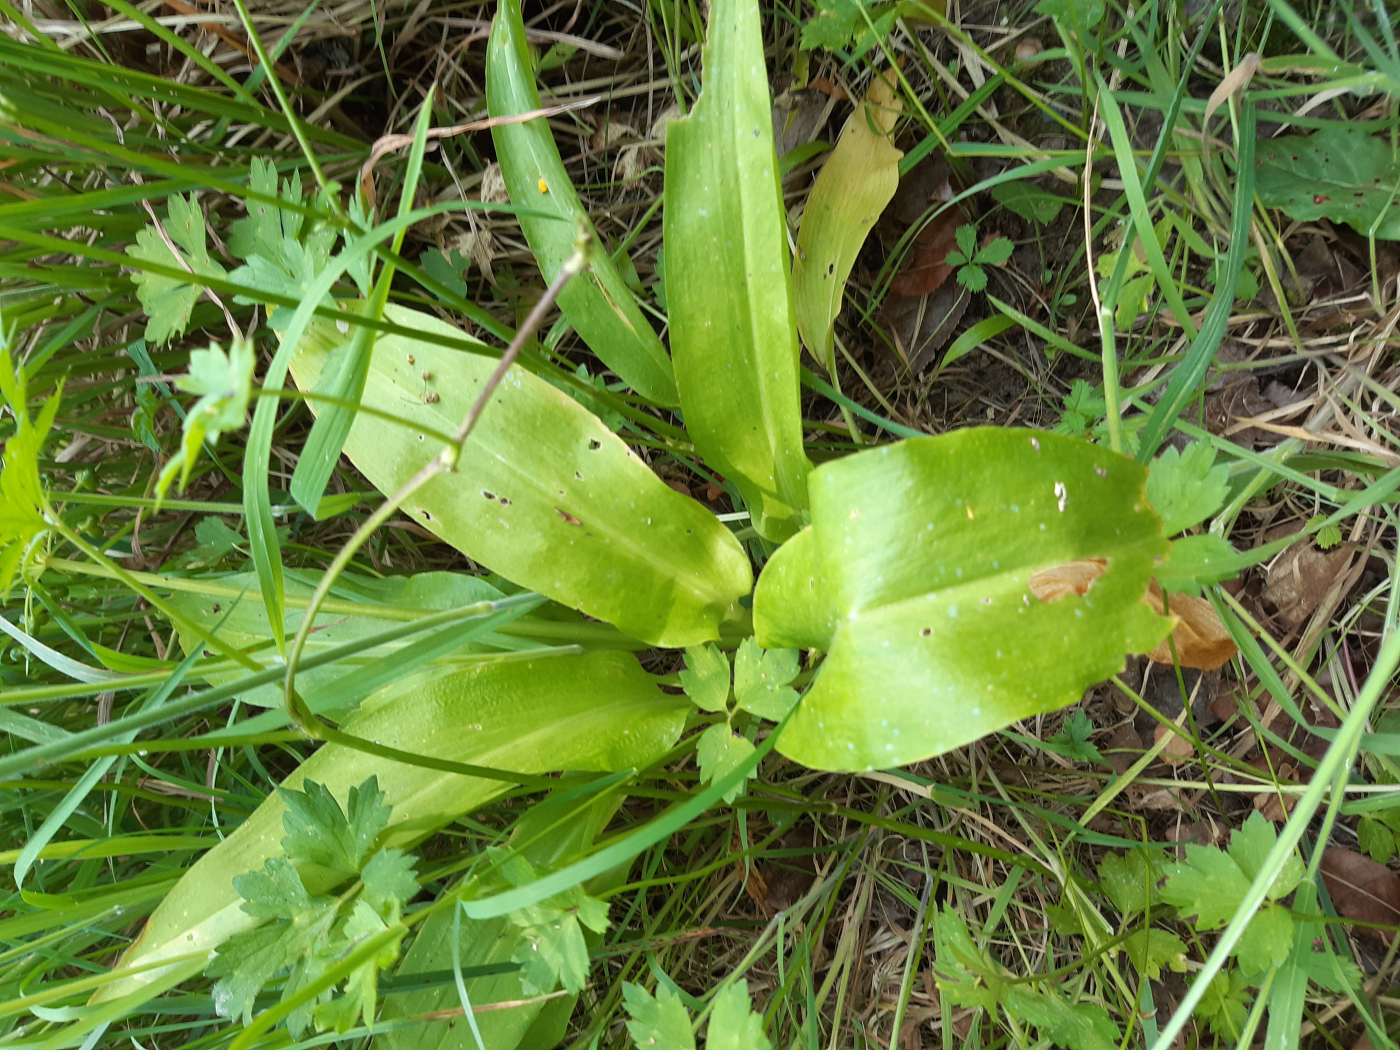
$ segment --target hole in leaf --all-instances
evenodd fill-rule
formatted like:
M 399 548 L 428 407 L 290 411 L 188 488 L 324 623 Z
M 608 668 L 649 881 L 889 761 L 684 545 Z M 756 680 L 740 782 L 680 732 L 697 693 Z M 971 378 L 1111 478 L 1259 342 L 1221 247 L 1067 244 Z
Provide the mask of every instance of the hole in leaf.
M 600 448 L 601 444 L 598 440 L 594 439 L 590 439 L 588 445 L 589 450 L 596 450 Z
M 1038 599 L 1044 602 L 1053 602 L 1072 594 L 1082 596 L 1087 593 L 1094 582 L 1107 569 L 1108 561 L 1104 558 L 1089 558 L 1039 570 L 1031 575 L 1028 584 L 1030 592 Z

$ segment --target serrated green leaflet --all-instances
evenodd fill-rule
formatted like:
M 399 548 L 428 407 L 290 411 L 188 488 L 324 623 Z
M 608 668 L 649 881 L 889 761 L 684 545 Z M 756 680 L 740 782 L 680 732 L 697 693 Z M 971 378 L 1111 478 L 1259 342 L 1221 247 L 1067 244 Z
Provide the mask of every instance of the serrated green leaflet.
M 739 615 L 738 599 L 751 588 L 751 566 L 734 536 L 699 504 L 668 487 L 592 414 L 564 393 L 517 366 L 509 372 L 462 452 L 457 472 L 433 479 L 404 505 L 409 516 L 480 563 L 524 586 L 656 645 L 686 645 L 717 638 L 720 622 Z M 450 434 L 464 417 L 497 363 L 489 357 L 450 352 L 427 342 L 385 335 L 375 342 L 363 404 Z M 390 427 L 360 414 L 347 439 L 344 452 L 381 492 L 394 492 L 441 449 L 407 426 Z M 315 322 L 294 355 L 290 370 L 301 388 L 316 390 L 329 355 L 341 339 L 333 326 Z M 384 315 L 407 327 L 461 337 L 461 331 L 428 315 L 389 305 Z
M 602 652 L 469 668 L 430 684 L 396 702 L 367 711 L 345 725 L 347 733 L 426 756 L 532 773 L 556 770 L 609 771 L 644 766 L 671 747 L 683 726 L 686 704 L 663 695 L 630 654 Z M 163 902 L 125 958 L 126 965 L 153 963 L 184 952 L 211 948 L 257 923 L 243 911 L 228 875 L 261 868 L 267 859 L 282 855 L 280 828 L 287 804 L 275 794 L 220 844 L 200 858 Z M 309 778 L 325 785 L 338 800 L 372 772 L 394 811 L 394 822 L 379 846 L 407 847 L 508 789 L 505 783 L 397 763 L 326 744 L 282 783 L 296 789 Z M 165 970 L 153 969 L 103 987 L 97 1001 L 106 1002 L 157 982 Z M 328 877 L 308 867 L 300 873 L 311 895 L 324 891 Z
M 1255 170 L 1256 190 L 1262 205 L 1281 208 L 1291 218 L 1306 221 L 1323 217 L 1347 224 L 1365 236 L 1373 230 L 1377 239 L 1400 240 L 1400 161 L 1388 140 L 1354 128 L 1330 125 L 1307 137 L 1287 136 L 1259 144 Z
M 528 942 L 526 931 L 504 916 L 485 920 L 465 919 L 458 910 L 434 912 L 423 924 L 396 972 L 400 980 L 415 974 L 441 973 L 464 963 L 502 966 L 506 970 L 387 999 L 382 1016 L 386 1020 L 459 1007 L 466 1001 L 476 1006 L 527 999 L 520 972 L 510 958 Z M 381 1037 L 390 1050 L 478 1050 L 477 1033 L 485 1047 L 555 1046 L 563 1039 L 563 1027 L 572 1013 L 575 996 L 486 1011 L 474 1017 L 476 1029 L 455 1019 L 423 1023 Z M 506 848 L 538 869 L 548 869 L 583 852 L 600 833 L 622 800 L 613 792 L 579 800 L 576 788 L 560 791 L 531 808 L 515 827 Z M 624 880 L 625 867 L 588 883 L 589 891 L 599 893 Z M 542 1029 L 538 1043 L 521 1044 L 537 1025 Z M 601 939 L 586 929 L 584 938 L 594 947 Z M 557 1030 L 553 1039 L 544 1036 Z
M 760 535 L 772 540 L 784 540 L 800 528 L 809 464 L 802 446 L 797 337 L 786 238 L 786 224 L 774 144 L 757 0 L 715 0 L 704 57 L 704 87 L 692 113 L 667 125 L 664 232 L 666 247 L 666 287 L 676 379 L 688 432 L 707 461 L 738 486 Z
M 208 255 L 204 216 L 196 202 L 176 194 L 169 197 L 168 216 L 162 223 L 168 241 L 152 226 L 137 233 L 137 244 L 127 247 L 127 254 L 136 261 L 178 266 L 189 273 L 189 281 L 138 270 L 133 278 L 138 286 L 138 296 L 149 318 L 146 335 L 153 343 L 162 344 L 183 333 L 189 324 L 193 307 L 205 292 L 198 279 L 202 277 L 226 278 L 228 272 Z M 172 245 L 181 253 L 178 259 L 172 250 Z
M 813 526 L 777 552 L 765 568 L 755 594 L 755 626 L 760 645 L 824 648 L 829 653 L 778 747 L 784 755 L 815 768 L 857 771 L 901 765 L 952 749 L 1023 718 L 1077 701 L 1086 687 L 1120 670 L 1126 653 L 1147 651 L 1165 635 L 1168 624 L 1140 603 L 1155 563 L 1169 548 L 1144 494 L 1146 471 L 1126 458 L 1080 441 L 1043 433 L 982 428 L 880 448 L 825 465 L 812 474 Z M 1086 593 L 1042 602 L 1029 589 L 1036 571 L 1088 558 L 1107 558 L 1108 568 Z M 791 612 L 795 605 L 834 610 L 833 620 Z
M 1184 453 L 1174 447 L 1168 447 L 1150 467 L 1147 489 L 1149 501 L 1162 518 L 1164 534 L 1170 536 L 1199 523 L 1219 509 L 1227 497 L 1229 485 L 1229 468 L 1227 464 L 1214 465 L 1215 449 L 1209 443 L 1197 441 L 1189 445 Z
M 677 404 L 676 385 L 670 358 L 605 251 L 594 251 L 589 271 L 569 283 L 557 300 L 567 319 L 597 356 L 638 393 L 661 406 Z M 592 233 L 593 226 L 570 181 L 547 121 L 543 117 L 526 122 L 501 124 L 491 128 L 502 175 L 513 203 L 534 213 L 520 216 L 520 223 L 546 282 L 553 280 L 573 250 L 580 226 Z M 500 0 L 488 45 L 487 98 L 491 117 L 516 116 L 541 109 L 519 0 Z

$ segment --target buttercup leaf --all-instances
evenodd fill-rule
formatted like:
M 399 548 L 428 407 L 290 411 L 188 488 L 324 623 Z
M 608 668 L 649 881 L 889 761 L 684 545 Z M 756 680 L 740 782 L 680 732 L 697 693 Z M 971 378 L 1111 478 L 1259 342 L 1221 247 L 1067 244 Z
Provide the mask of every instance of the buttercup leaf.
M 154 263 L 177 270 L 188 269 L 192 279 L 185 280 L 139 269 L 134 276 L 138 297 L 149 319 L 146 334 L 147 340 L 160 345 L 185 332 L 188 327 L 193 309 L 205 289 L 194 280 L 200 277 L 224 278 L 228 274 L 221 265 L 210 259 L 205 241 L 206 231 L 203 213 L 193 199 L 174 194 L 169 198 L 168 215 L 162 224 L 169 239 L 182 254 L 177 258 L 158 230 L 150 225 L 138 232 L 136 243 L 125 249 L 139 267 L 140 262 Z
M 693 702 L 702 710 L 714 712 L 726 711 L 730 690 L 731 672 L 729 662 L 722 652 L 711 642 L 703 645 L 686 647 L 686 667 L 679 674 L 682 687 Z
M 637 984 L 622 982 L 623 1002 L 629 1016 L 627 1027 L 637 1047 L 647 1050 L 695 1050 L 695 1042 L 688 1011 L 673 991 L 660 985 L 654 996 Z

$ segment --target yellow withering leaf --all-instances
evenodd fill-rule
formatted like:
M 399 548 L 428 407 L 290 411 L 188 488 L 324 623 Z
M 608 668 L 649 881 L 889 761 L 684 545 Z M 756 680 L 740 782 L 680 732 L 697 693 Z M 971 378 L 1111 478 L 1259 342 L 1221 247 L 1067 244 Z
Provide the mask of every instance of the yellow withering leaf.
M 819 362 L 828 362 L 832 345 L 832 325 L 841 308 L 846 281 L 865 239 L 894 194 L 899 182 L 898 163 L 904 154 L 893 145 L 891 134 L 902 108 L 892 69 L 873 79 L 866 97 L 848 120 L 829 159 L 823 167 L 811 191 L 800 226 L 793 270 L 797 324 L 803 343 Z

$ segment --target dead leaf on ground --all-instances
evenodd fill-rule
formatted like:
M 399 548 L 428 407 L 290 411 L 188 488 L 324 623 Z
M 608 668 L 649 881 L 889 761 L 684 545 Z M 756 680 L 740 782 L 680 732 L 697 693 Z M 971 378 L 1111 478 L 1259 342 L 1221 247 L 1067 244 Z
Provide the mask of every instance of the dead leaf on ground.
M 913 374 L 918 375 L 928 366 L 937 352 L 947 343 L 966 310 L 970 299 L 970 292 L 958 282 L 946 282 L 935 292 L 926 296 L 909 297 L 890 295 L 878 316 L 880 324 L 895 342 L 899 353 Z
M 1236 647 L 1208 601 L 1183 594 L 1175 594 L 1170 597 L 1171 616 L 1177 620 L 1170 637 L 1176 651 L 1177 660 L 1182 667 L 1208 671 L 1218 669 L 1236 653 Z M 1051 602 L 1072 594 L 1083 596 L 1108 566 L 1105 558 L 1090 558 L 1033 572 L 1028 582 L 1031 593 L 1042 601 Z M 1142 601 L 1161 616 L 1165 608 L 1160 588 L 1154 579 Z M 1171 648 L 1165 640 L 1145 655 L 1156 663 L 1173 664 Z
M 792 906 L 808 892 L 815 878 L 816 868 L 814 856 L 808 855 L 788 857 L 775 862 L 753 862 L 745 886 L 746 892 L 766 916 L 771 916 Z M 779 839 L 778 847 L 785 850 L 810 849 L 814 843 L 811 832 L 794 829 Z
M 789 92 L 785 92 L 776 99 L 772 112 L 772 126 L 777 156 L 781 157 L 794 148 L 812 140 L 818 131 L 825 123 L 834 99 L 818 90 L 800 89 Z
M 1154 733 L 1154 744 L 1162 742 L 1164 738 L 1168 738 L 1165 745 L 1159 755 L 1162 760 L 1172 765 L 1176 765 L 1189 760 L 1195 756 L 1195 750 L 1194 745 L 1188 737 L 1181 735 L 1165 725 L 1159 724 Z
M 1202 845 L 1213 845 L 1216 837 L 1206 828 L 1196 821 L 1184 820 L 1175 822 L 1166 829 L 1165 836 L 1166 841 L 1175 843 L 1174 852 L 1178 862 L 1186 859 L 1185 846 L 1193 844 Z
M 895 275 L 876 321 L 893 343 L 897 354 L 915 375 L 924 370 L 949 339 L 968 306 L 971 294 L 959 283 L 947 280 L 953 269 L 946 264 L 946 253 L 956 247 L 956 229 L 966 221 L 963 211 L 954 206 L 936 217 L 917 234 L 899 273 Z M 876 233 L 886 252 L 893 252 L 912 226 L 920 221 L 932 205 L 950 201 L 955 194 L 950 167 L 942 154 L 930 155 L 901 177 L 897 190 L 877 224 Z
M 1183 807 L 1177 790 L 1158 786 L 1147 786 L 1132 784 L 1127 788 L 1126 795 L 1130 808 L 1170 812 L 1181 811 Z
M 958 207 L 950 207 L 932 218 L 915 237 L 901 272 L 890 282 L 891 293 L 903 296 L 920 296 L 930 294 L 938 289 L 951 274 L 954 268 L 946 262 L 946 255 L 957 248 L 956 231 L 968 223 Z M 953 195 L 950 182 L 945 181 L 935 194 L 935 200 L 950 201 Z
M 1350 547 L 1344 546 L 1328 552 L 1319 551 L 1311 542 L 1296 544 L 1275 561 L 1268 571 L 1263 597 L 1277 608 L 1279 620 L 1291 629 L 1300 625 L 1322 603 L 1335 580 L 1343 572 L 1352 552 Z
M 1104 755 L 1117 775 L 1121 776 L 1141 757 L 1143 750 L 1141 738 L 1132 723 L 1128 722 L 1120 726 L 1110 738 L 1104 751 Z
M 1340 847 L 1331 847 L 1325 850 L 1320 866 L 1320 871 L 1326 888 L 1338 913 L 1347 919 L 1393 926 L 1400 923 L 1400 876 L 1385 866 L 1360 853 Z M 1394 937 L 1393 931 L 1362 929 L 1361 934 L 1388 944 Z
M 1208 671 L 1221 667 L 1236 654 L 1237 648 L 1227 630 L 1208 601 L 1182 593 L 1172 594 L 1165 604 L 1157 582 L 1153 580 L 1143 601 L 1161 615 L 1169 605 L 1171 614 L 1178 622 L 1169 637 L 1181 666 Z M 1147 654 L 1155 663 L 1173 664 L 1172 650 L 1166 639 Z
M 1247 760 L 1248 764 L 1259 770 L 1265 777 L 1272 777 L 1282 784 L 1295 786 L 1298 782 L 1298 766 L 1276 749 L 1271 749 L 1272 755 L 1259 754 Z M 1283 794 L 1271 788 L 1259 792 L 1253 796 L 1252 803 L 1255 810 L 1273 823 L 1282 823 L 1297 805 L 1298 795 Z

